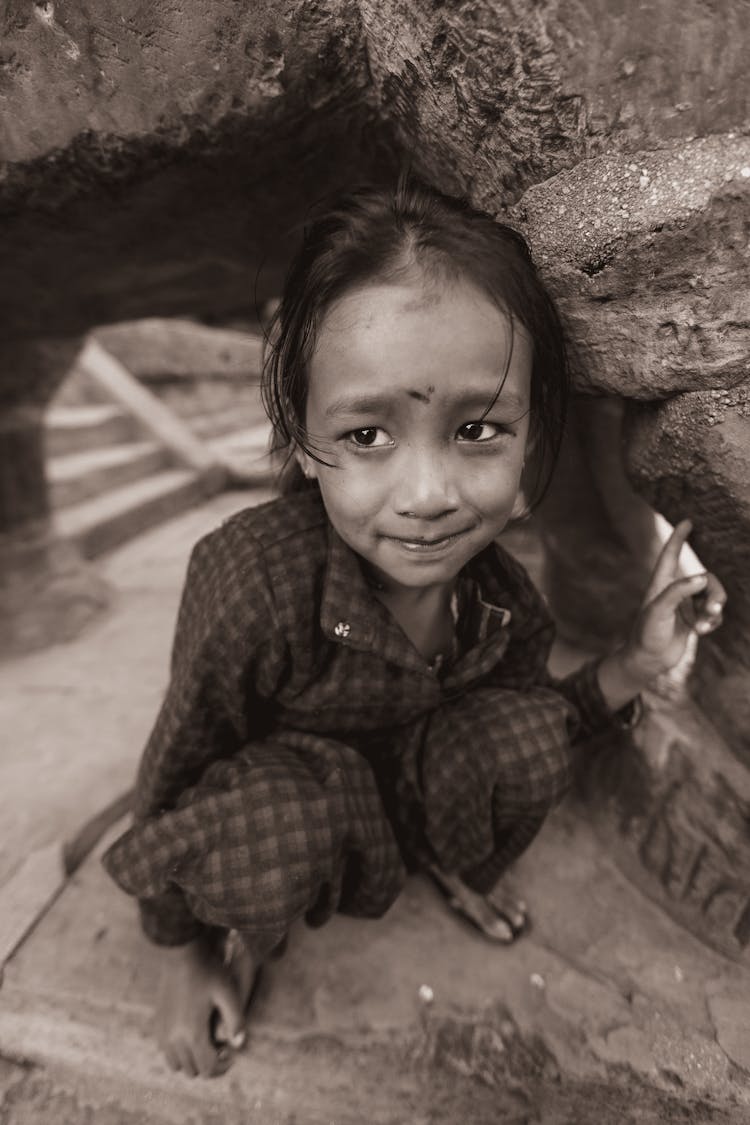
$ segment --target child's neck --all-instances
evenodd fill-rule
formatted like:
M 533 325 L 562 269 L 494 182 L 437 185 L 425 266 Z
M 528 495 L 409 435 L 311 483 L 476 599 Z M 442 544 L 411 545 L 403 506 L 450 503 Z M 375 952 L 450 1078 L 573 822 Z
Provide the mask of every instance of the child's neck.
M 451 601 L 455 583 L 415 588 L 385 583 L 374 586 L 376 596 L 386 607 L 417 650 L 429 664 L 439 655 L 448 651 L 453 640 L 454 624 L 451 609 Z

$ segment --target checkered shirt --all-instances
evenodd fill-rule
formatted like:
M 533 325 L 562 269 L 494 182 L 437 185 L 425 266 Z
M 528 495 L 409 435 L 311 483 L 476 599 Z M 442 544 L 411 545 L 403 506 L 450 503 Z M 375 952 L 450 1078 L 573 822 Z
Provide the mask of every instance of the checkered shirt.
M 196 545 L 190 559 L 175 634 L 169 687 L 138 771 L 134 824 L 104 855 L 105 867 L 120 886 L 139 900 L 145 933 L 159 944 L 181 944 L 210 927 L 233 928 L 248 936 L 260 957 L 273 948 L 298 916 L 319 924 L 335 910 L 376 917 L 391 905 L 403 885 L 407 867 L 435 861 L 481 891 L 492 887 L 506 866 L 527 846 L 571 780 L 571 744 L 616 721 L 600 693 L 594 662 L 558 683 L 546 671 L 554 626 L 524 569 L 496 543 L 472 560 L 460 575 L 457 590 L 457 656 L 438 672 L 427 664 L 368 585 L 356 556 L 333 531 L 316 489 L 240 512 Z

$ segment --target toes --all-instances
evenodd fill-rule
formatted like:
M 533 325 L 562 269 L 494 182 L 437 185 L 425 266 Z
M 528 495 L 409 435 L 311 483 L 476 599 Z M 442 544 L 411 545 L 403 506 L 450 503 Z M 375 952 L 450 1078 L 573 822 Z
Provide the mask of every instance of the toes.
M 196 1077 L 198 1074 L 198 1069 L 195 1063 L 191 1049 L 187 1044 L 183 1043 L 174 1044 L 174 1052 L 176 1056 L 178 1064 L 177 1069 L 181 1070 L 190 1077 Z
M 525 901 L 510 897 L 506 894 L 496 894 L 487 895 L 487 901 L 495 914 L 506 920 L 513 929 L 515 935 L 528 928 L 529 923 L 528 909 Z
M 517 906 L 513 907 L 495 908 L 497 914 L 501 917 L 505 918 L 516 932 L 520 932 L 525 929 L 528 923 L 528 916 Z
M 505 919 L 497 915 L 487 919 L 482 925 L 482 930 L 495 940 L 507 944 L 513 943 L 516 934 L 511 924 Z
M 498 915 L 491 910 L 480 900 L 475 902 L 467 898 L 461 900 L 455 897 L 449 900 L 451 907 L 473 924 L 484 934 L 492 940 L 505 944 L 510 944 L 514 939 L 514 931 L 508 920 Z
M 474 925 L 490 940 L 503 944 L 510 944 L 529 924 L 524 903 L 497 889 L 494 895 L 483 895 L 470 889 L 458 876 L 449 874 L 436 867 L 432 867 L 428 870 L 437 885 L 445 896 L 450 907 L 465 919 Z

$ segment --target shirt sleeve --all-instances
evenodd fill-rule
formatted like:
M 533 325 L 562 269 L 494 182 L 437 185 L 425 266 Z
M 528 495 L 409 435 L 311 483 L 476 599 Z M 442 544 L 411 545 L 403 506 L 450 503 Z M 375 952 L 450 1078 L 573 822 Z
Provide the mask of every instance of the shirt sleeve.
M 562 679 L 549 678 L 550 684 L 575 706 L 578 716 L 578 726 L 571 741 L 576 742 L 585 740 L 607 729 L 628 730 L 633 728 L 641 718 L 642 712 L 641 697 L 637 696 L 617 711 L 613 711 L 606 702 L 599 685 L 598 670 L 601 659 L 593 659 Z
M 503 685 L 526 692 L 536 687 L 552 688 L 573 705 L 568 725 L 570 744 L 582 742 L 607 729 L 629 729 L 636 725 L 643 712 L 639 696 L 617 711 L 610 709 L 599 687 L 598 670 L 601 658 L 590 660 L 563 678 L 553 677 L 547 668 L 555 633 L 554 623 L 543 599 L 520 564 L 506 555 L 506 566 L 513 584 L 511 637 L 499 670 Z
M 138 831 L 175 805 L 181 793 L 195 783 L 213 761 L 233 755 L 248 739 L 263 736 L 265 700 L 272 691 L 283 649 L 262 552 L 228 524 L 199 542 L 191 554 L 174 636 L 170 680 L 166 695 L 141 760 L 137 776 L 133 827 L 111 846 L 103 860 L 106 869 L 123 890 L 138 897 L 145 935 L 158 944 L 177 945 L 193 939 L 206 929 L 190 911 L 180 890 L 174 884 L 166 886 L 156 897 L 139 895 L 139 887 L 146 886 L 153 857 L 148 854 L 148 832 Z

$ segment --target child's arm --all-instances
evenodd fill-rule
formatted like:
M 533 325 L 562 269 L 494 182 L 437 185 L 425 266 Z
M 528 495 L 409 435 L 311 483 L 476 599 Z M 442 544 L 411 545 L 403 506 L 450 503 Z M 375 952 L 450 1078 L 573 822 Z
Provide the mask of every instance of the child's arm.
M 692 527 L 690 520 L 684 520 L 676 527 L 659 556 L 629 640 L 624 646 L 602 660 L 597 668 L 598 682 L 602 695 L 612 711 L 617 711 L 644 690 L 654 686 L 656 680 L 674 669 L 683 658 L 692 635 L 706 635 L 721 624 L 726 594 L 719 580 L 709 573 L 679 578 L 679 555 Z

